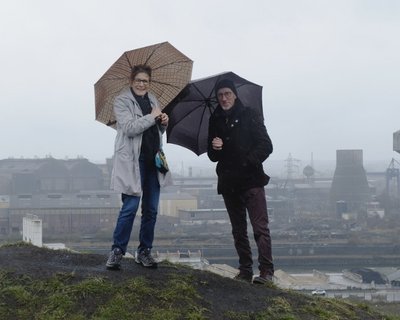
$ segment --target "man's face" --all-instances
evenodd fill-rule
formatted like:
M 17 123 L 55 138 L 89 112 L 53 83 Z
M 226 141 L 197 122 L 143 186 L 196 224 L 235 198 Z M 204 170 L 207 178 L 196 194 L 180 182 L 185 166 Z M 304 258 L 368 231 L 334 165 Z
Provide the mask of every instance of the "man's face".
M 219 103 L 223 110 L 228 110 L 233 107 L 234 104 L 237 97 L 234 93 L 230 88 L 222 88 L 218 90 L 217 94 L 217 98 Z

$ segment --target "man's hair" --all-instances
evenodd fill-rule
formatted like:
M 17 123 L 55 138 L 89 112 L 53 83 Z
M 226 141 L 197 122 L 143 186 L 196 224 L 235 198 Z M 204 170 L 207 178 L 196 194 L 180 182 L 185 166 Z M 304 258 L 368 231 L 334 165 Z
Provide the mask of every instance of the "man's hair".
M 238 97 L 238 95 L 236 87 L 233 81 L 232 81 L 228 79 L 222 79 L 224 80 L 220 80 L 215 86 L 214 91 L 215 89 L 215 93 L 216 97 L 218 95 L 218 91 L 223 88 L 227 88 L 231 89 L 234 94 Z

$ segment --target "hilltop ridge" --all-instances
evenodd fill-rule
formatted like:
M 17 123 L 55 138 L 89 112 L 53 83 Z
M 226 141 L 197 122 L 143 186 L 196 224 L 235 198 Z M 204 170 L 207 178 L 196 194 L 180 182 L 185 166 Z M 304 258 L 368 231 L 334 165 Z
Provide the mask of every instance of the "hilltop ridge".
M 184 266 L 161 261 L 157 270 L 146 269 L 136 264 L 132 259 L 123 259 L 122 271 L 109 271 L 104 267 L 105 255 L 77 253 L 64 250 L 52 250 L 19 243 L 0 247 L 0 319 L 141 319 L 145 318 L 150 319 L 272 319 L 360 319 L 364 320 L 393 319 L 397 318 L 382 316 L 365 305 L 357 305 L 338 299 L 317 298 L 277 288 L 273 285 L 269 286 L 252 285 L 219 276 L 210 272 L 197 270 Z

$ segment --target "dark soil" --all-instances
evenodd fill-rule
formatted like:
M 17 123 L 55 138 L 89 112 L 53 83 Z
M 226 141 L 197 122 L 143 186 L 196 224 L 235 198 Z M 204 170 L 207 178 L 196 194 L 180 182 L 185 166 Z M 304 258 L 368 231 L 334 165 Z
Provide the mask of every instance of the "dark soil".
M 288 301 L 292 310 L 300 310 L 307 305 L 312 305 L 321 300 L 305 295 L 295 293 L 277 288 L 275 286 L 253 285 L 222 277 L 209 272 L 197 270 L 165 262 L 160 263 L 158 269 L 146 269 L 137 264 L 131 259 L 123 259 L 122 269 L 118 271 L 105 270 L 106 255 L 73 253 L 65 250 L 52 250 L 26 245 L 8 245 L 0 247 L 0 271 L 11 272 L 16 278 L 24 275 L 37 279 L 45 279 L 53 276 L 58 273 L 74 274 L 74 281 L 81 281 L 88 278 L 95 277 L 104 278 L 114 283 L 120 283 L 133 277 L 145 277 L 155 287 L 162 284 L 165 278 L 169 278 L 172 274 L 182 276 L 190 276 L 197 291 L 202 298 L 204 307 L 208 309 L 207 316 L 211 319 L 228 319 L 220 315 L 228 311 L 250 314 L 260 312 L 268 308 L 268 303 L 275 298 L 281 297 Z M 352 311 L 358 316 L 354 319 L 385 319 L 370 310 L 354 307 Z M 295 319 L 321 319 L 317 316 L 310 314 L 297 314 Z M 347 319 L 339 316 L 337 319 Z

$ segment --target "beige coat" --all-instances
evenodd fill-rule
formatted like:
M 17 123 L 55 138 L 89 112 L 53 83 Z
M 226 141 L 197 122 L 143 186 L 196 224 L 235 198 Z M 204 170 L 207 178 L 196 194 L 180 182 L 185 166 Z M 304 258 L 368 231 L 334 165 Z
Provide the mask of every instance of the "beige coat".
M 133 195 L 140 196 L 142 192 L 140 176 L 139 161 L 143 132 L 155 124 L 155 118 L 150 114 L 144 116 L 139 105 L 129 88 L 120 93 L 116 98 L 114 104 L 114 111 L 117 123 L 117 135 L 115 141 L 112 176 L 111 177 L 111 189 L 129 195 Z M 166 174 L 159 173 L 158 176 L 160 186 L 164 186 L 172 182 L 170 172 Z M 152 108 L 160 108 L 157 100 L 153 94 L 149 93 L 149 97 Z M 162 141 L 162 135 L 166 128 L 163 126 L 159 125 L 160 144 Z

